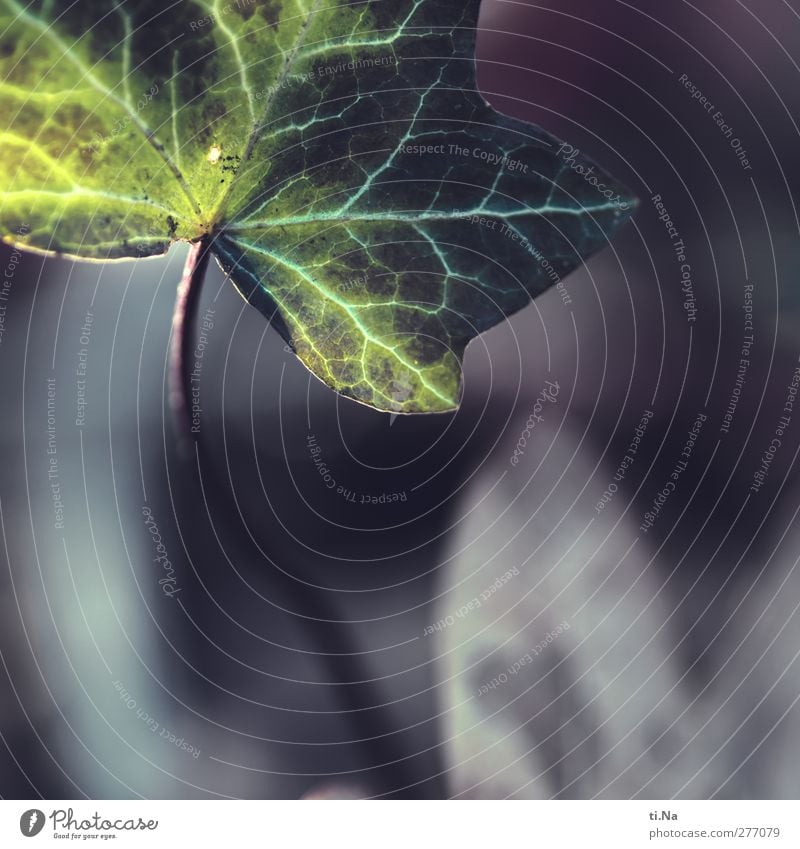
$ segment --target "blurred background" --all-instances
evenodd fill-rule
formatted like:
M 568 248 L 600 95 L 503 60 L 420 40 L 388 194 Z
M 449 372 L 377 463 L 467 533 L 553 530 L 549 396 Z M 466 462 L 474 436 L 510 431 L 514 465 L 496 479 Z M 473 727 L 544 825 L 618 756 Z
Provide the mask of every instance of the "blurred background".
M 469 345 L 463 403 L 457 414 L 393 418 L 337 397 L 308 374 L 214 265 L 199 308 L 203 347 L 200 432 L 181 442 L 168 406 L 166 369 L 173 303 L 187 247 L 177 245 L 166 258 L 101 265 L 3 250 L 0 435 L 0 796 L 57 798 L 383 796 L 420 798 L 789 797 L 800 795 L 800 619 L 797 453 L 800 448 L 800 405 L 792 409 L 800 353 L 799 228 L 800 5 L 794 0 L 709 0 L 703 3 L 606 0 L 483 1 L 478 49 L 480 90 L 497 109 L 563 137 L 636 191 L 639 212 L 605 251 L 521 312 Z M 715 105 L 709 113 L 687 83 Z

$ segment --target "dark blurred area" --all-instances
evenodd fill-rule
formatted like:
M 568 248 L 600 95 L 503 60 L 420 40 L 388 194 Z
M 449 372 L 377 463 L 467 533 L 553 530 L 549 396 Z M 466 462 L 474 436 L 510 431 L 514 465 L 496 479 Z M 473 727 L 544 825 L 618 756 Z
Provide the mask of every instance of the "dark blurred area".
M 393 418 L 337 397 L 309 374 L 214 266 L 208 276 L 198 314 L 205 320 L 200 432 L 180 440 L 167 401 L 167 359 L 174 298 L 186 246 L 162 259 L 105 265 L 21 254 L 3 246 L 0 264 L 10 270 L 2 337 L 0 615 L 0 796 L 49 798 L 206 797 L 295 798 L 320 792 L 393 797 L 796 797 L 800 687 L 796 521 L 800 409 L 784 412 L 798 361 L 800 6 L 795 2 L 628 3 L 609 0 L 484 1 L 478 55 L 480 90 L 497 109 L 563 137 L 632 188 L 641 199 L 637 215 L 604 253 L 505 323 L 472 342 L 467 354 L 464 403 L 456 414 Z M 560 387 L 536 429 L 526 426 L 547 379 Z M 691 93 L 687 80 L 712 101 L 739 147 Z M 631 464 L 615 479 L 645 413 L 652 413 Z M 645 531 L 646 515 L 670 481 L 676 484 Z M 86 379 L 85 410 L 76 401 L 78 379 Z M 522 460 L 509 461 L 527 427 Z M 599 511 L 610 482 L 618 488 Z

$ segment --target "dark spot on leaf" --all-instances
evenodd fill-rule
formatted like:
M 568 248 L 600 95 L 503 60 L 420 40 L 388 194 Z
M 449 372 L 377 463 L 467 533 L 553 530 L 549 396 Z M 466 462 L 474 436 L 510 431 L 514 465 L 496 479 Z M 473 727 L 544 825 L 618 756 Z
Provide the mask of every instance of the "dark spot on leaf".
M 110 45 L 120 45 L 124 38 L 124 23 L 122 15 L 115 12 L 112 2 L 93 2 L 91 3 L 76 3 L 70 9 L 70 14 L 59 16 L 59 25 L 63 27 L 74 40 L 83 40 L 87 45 L 92 58 L 92 63 L 102 60 L 108 53 Z M 121 12 L 124 8 L 124 2 L 120 7 Z
M 206 98 L 204 105 L 202 118 L 203 128 L 196 136 L 202 145 L 211 142 L 222 144 L 216 135 L 216 124 L 227 115 L 227 109 L 224 103 L 217 99 L 212 99 Z
M 259 6 L 259 13 L 265 22 L 274 29 L 278 29 L 280 21 L 280 15 L 282 7 L 280 2 L 276 0 L 262 0 L 256 4 Z
M 280 16 L 282 8 L 282 4 L 276 0 L 233 0 L 230 7 L 232 11 L 237 12 L 244 21 L 249 21 L 257 11 L 266 24 L 273 28 L 277 29 L 280 23 Z

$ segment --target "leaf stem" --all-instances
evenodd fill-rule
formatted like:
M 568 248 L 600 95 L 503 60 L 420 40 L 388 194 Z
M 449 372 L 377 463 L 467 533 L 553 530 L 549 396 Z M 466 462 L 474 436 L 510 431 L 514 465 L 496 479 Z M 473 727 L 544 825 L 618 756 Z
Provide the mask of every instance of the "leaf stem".
M 192 331 L 197 313 L 200 293 L 211 253 L 209 239 L 205 237 L 192 243 L 186 260 L 181 281 L 177 293 L 173 315 L 171 345 L 169 356 L 169 402 L 175 414 L 177 429 L 182 440 L 190 438 L 192 424 L 191 411 L 191 373 L 189 367 L 191 360 Z

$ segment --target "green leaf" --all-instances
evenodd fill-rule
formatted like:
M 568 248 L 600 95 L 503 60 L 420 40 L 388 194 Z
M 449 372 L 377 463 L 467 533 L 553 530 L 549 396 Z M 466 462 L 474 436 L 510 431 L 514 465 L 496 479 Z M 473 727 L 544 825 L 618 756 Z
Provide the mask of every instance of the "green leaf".
M 409 412 L 450 410 L 458 405 L 463 352 L 470 339 L 518 310 L 604 245 L 635 205 L 628 192 L 584 157 L 536 127 L 497 114 L 476 91 L 474 54 L 479 0 L 223 0 L 168 3 L 147 1 L 78 0 L 74 2 L 0 0 L 0 97 L 3 155 L 0 227 L 5 239 L 23 247 L 99 259 L 162 254 L 173 240 L 206 240 L 242 294 L 264 312 L 312 372 L 340 393 L 383 410 Z

